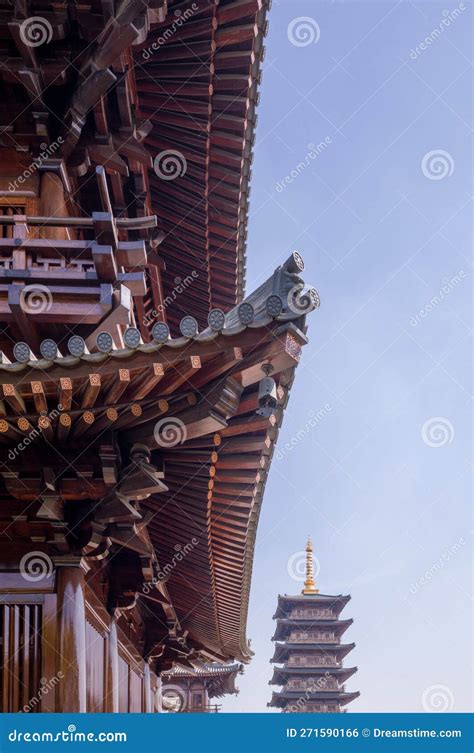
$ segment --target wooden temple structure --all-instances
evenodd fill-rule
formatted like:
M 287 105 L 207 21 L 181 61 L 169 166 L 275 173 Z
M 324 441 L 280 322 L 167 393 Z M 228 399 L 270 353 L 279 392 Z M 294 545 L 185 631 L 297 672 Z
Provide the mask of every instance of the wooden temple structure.
M 352 619 L 341 620 L 340 615 L 351 596 L 320 594 L 314 580 L 313 553 L 312 541 L 308 539 L 306 550 L 306 580 L 301 594 L 294 596 L 279 596 L 275 615 L 276 629 L 272 640 L 276 641 L 274 654 L 271 661 L 282 666 L 276 666 L 269 684 L 281 686 L 281 690 L 273 693 L 268 706 L 278 708 L 285 712 L 337 713 L 345 710 L 345 706 L 359 696 L 359 692 L 347 692 L 344 683 L 357 671 L 357 667 L 346 668 L 343 664 L 344 657 L 354 648 L 355 643 L 342 643 L 341 638 L 352 623 Z
M 315 290 L 304 290 L 302 258 L 295 252 L 255 291 L 245 296 L 245 260 L 250 176 L 268 4 L 265 0 L 87 0 L 83 3 L 40 0 L 0 0 L 0 561 L 0 702 L 2 712 L 156 711 L 162 673 L 179 666 L 188 670 L 250 660 L 246 621 L 257 523 L 276 439 L 306 336 L 305 315 L 319 304 Z M 234 686 L 220 677 L 204 684 L 202 703 Z
M 161 700 L 162 709 L 182 713 L 217 713 L 221 707 L 215 702 L 211 704 L 212 699 L 220 698 L 227 694 L 237 694 L 238 690 L 235 683 L 237 675 L 243 672 L 243 665 L 237 662 L 222 664 L 213 662 L 196 667 L 185 667 L 177 665 L 171 670 L 162 673 Z

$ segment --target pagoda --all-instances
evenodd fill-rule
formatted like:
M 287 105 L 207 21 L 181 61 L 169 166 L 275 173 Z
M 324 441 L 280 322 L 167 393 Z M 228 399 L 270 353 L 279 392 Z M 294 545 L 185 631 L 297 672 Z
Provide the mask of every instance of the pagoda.
M 306 580 L 301 594 L 293 596 L 280 595 L 274 619 L 278 622 L 272 640 L 277 641 L 271 662 L 283 665 L 276 667 L 269 684 L 281 686 L 281 691 L 273 692 L 269 706 L 279 708 L 285 712 L 343 712 L 343 707 L 359 696 L 359 692 L 346 692 L 344 683 L 357 671 L 357 667 L 347 668 L 343 666 L 344 657 L 354 648 L 355 644 L 341 642 L 342 636 L 352 623 L 352 619 L 340 620 L 340 614 L 350 599 L 350 595 L 321 595 L 315 585 L 313 563 L 313 546 L 309 537 L 306 548 Z

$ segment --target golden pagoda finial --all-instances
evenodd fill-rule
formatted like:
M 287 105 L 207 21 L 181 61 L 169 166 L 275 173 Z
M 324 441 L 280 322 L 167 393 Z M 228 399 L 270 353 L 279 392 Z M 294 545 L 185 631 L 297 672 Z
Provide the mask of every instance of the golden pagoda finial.
M 308 534 L 308 538 L 306 548 L 306 579 L 304 583 L 304 587 L 301 594 L 315 594 L 319 593 L 319 589 L 315 588 L 313 561 L 313 547 L 311 539 Z

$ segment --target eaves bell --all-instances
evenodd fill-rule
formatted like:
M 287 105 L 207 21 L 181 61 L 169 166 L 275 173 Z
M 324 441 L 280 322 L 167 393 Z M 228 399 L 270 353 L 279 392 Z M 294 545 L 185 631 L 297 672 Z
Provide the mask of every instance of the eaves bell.
M 271 376 L 266 376 L 259 382 L 258 401 L 258 408 L 256 413 L 264 417 L 268 417 L 276 411 L 277 405 L 277 388 L 275 380 Z
M 140 501 L 147 498 L 152 494 L 163 492 L 169 489 L 161 480 L 164 476 L 163 471 L 160 471 L 150 463 L 151 452 L 147 446 L 139 444 L 133 444 L 131 451 L 131 462 L 123 471 L 122 478 L 117 488 L 117 494 L 129 501 Z

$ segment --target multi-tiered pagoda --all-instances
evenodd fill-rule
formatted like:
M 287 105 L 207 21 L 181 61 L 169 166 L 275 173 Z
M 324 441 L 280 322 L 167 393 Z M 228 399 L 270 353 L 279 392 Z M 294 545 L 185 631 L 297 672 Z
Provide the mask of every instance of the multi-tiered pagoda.
M 309 538 L 306 548 L 306 578 L 301 595 L 291 596 L 279 596 L 277 608 L 274 618 L 277 622 L 275 633 L 272 640 L 277 641 L 272 662 L 283 665 L 275 668 L 270 684 L 281 686 L 282 690 L 273 693 L 269 706 L 280 708 L 283 712 L 342 712 L 344 706 L 359 696 L 359 692 L 346 692 L 344 683 L 357 671 L 357 667 L 347 668 L 343 666 L 344 657 L 354 648 L 355 643 L 342 643 L 342 636 L 352 623 L 352 619 L 340 620 L 341 612 L 350 599 L 349 595 L 321 595 L 315 585 L 313 563 L 313 547 Z

